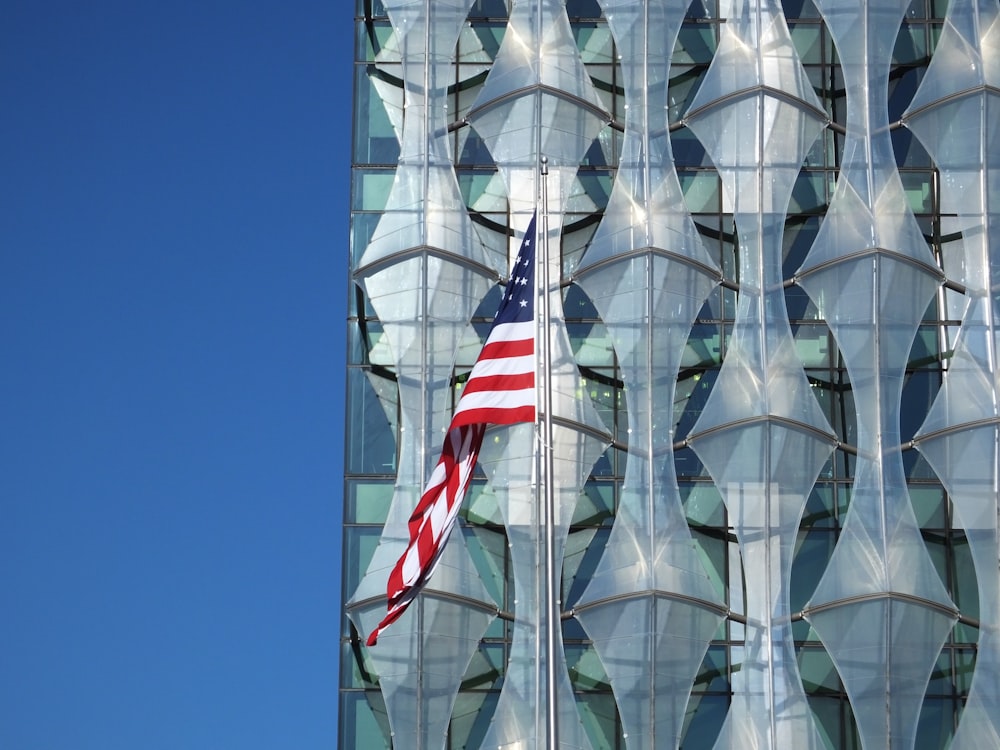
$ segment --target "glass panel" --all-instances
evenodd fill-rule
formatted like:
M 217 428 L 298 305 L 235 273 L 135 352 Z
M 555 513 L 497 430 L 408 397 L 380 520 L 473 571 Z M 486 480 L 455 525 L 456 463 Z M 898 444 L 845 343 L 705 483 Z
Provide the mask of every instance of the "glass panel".
M 360 210 L 379 211 L 384 210 L 395 176 L 395 169 L 367 169 L 355 168 L 352 173 L 353 182 L 352 193 L 352 201 L 353 207 Z
M 685 720 L 684 734 L 680 746 L 680 750 L 712 750 L 729 708 L 729 695 L 708 695 L 693 693 L 690 700 Z
M 394 483 L 390 480 L 347 480 L 347 494 L 345 500 L 345 523 L 376 524 L 381 524 L 385 522 L 393 495 Z
M 398 160 L 400 151 L 397 137 L 381 99 L 365 69 L 359 67 L 356 87 L 353 131 L 355 143 L 353 158 L 356 164 L 377 164 L 394 165 Z
M 396 404 L 375 391 L 366 371 L 354 368 L 348 371 L 347 378 L 348 404 L 348 424 L 346 468 L 349 473 L 360 474 L 393 475 L 396 467 Z M 395 384 L 380 378 L 388 387 L 383 390 L 383 394 L 393 394 Z
M 377 690 L 373 691 L 342 693 L 339 713 L 340 729 L 340 747 L 355 747 L 367 750 L 392 750 L 387 717 L 381 695 Z

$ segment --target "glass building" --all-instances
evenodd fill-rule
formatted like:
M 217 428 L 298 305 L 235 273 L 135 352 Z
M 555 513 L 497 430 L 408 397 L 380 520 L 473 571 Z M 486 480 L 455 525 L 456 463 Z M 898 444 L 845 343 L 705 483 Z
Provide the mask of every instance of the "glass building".
M 1000 570 L 998 566 L 998 487 L 1000 244 L 992 242 L 1000 211 L 1000 5 L 994 0 L 581 0 L 356 0 L 349 334 L 339 729 L 341 748 L 542 748 L 556 735 L 562 748 L 1000 749 Z M 364 638 L 385 612 L 385 580 L 408 539 L 406 521 L 440 452 L 444 431 L 501 296 L 509 261 L 537 210 L 548 250 L 551 320 L 546 329 L 554 467 L 548 479 L 537 470 L 533 425 L 490 428 L 471 491 L 430 586 L 370 650 Z M 541 572 L 550 553 L 561 573 L 554 599 Z M 552 496 L 554 524 L 546 533 L 543 494 Z

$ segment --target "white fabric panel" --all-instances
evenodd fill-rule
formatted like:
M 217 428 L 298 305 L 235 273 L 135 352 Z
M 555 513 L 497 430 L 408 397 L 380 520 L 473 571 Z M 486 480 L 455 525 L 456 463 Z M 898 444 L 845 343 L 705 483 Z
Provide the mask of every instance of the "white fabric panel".
M 873 0 L 863 5 L 841 0 L 819 0 L 818 5 L 832 32 L 843 66 L 848 106 L 844 156 L 832 203 L 799 278 L 833 331 L 848 369 L 857 413 L 857 459 L 849 512 L 833 556 L 807 608 L 807 616 L 835 662 L 852 704 L 864 747 L 912 748 L 919 713 L 930 672 L 955 618 L 953 606 L 923 544 L 907 492 L 900 449 L 899 417 L 904 370 L 916 329 L 942 278 L 908 207 L 896 167 L 889 134 L 886 96 L 893 45 L 907 3 L 902 0 Z
M 964 259 L 962 281 L 968 286 L 967 303 L 953 357 L 943 385 L 917 436 L 918 446 L 949 492 L 959 524 L 965 530 L 977 577 L 980 628 L 976 664 L 967 702 L 951 746 L 955 750 L 1000 746 L 1000 574 L 1000 537 L 997 490 L 1000 455 L 1000 420 L 997 345 L 997 302 L 992 290 L 999 279 L 1000 250 L 990 229 L 998 214 L 991 195 L 996 167 L 989 155 L 1000 145 L 991 122 L 997 114 L 997 95 L 985 87 L 1000 85 L 1000 7 L 996 2 L 952 1 L 939 45 L 905 120 L 935 159 L 941 171 L 943 231 L 962 234 Z

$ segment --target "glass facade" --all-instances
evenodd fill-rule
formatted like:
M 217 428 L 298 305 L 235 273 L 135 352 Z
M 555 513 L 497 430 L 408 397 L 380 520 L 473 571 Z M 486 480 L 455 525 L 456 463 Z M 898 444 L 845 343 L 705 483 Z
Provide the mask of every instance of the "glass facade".
M 562 748 L 973 749 L 1000 748 L 1000 548 L 998 522 L 1000 243 L 992 244 L 993 206 L 1000 77 L 1000 4 L 992 0 L 693 0 L 357 0 L 348 355 L 339 728 L 343 748 L 546 748 L 547 696 L 553 696 Z M 535 210 L 543 210 L 552 286 L 549 290 L 555 559 L 561 570 L 559 638 L 550 669 L 541 637 L 546 623 L 542 497 L 531 424 L 489 429 L 475 480 L 435 575 L 407 613 L 369 649 L 364 639 L 385 612 L 385 582 L 408 537 L 406 521 L 440 452 L 445 428 L 497 307 L 509 263 Z

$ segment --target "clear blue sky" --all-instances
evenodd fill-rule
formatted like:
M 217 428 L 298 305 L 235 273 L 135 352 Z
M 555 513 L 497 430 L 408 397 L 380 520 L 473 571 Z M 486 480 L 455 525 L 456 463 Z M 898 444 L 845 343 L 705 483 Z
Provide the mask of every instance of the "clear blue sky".
M 246 0 L 44 2 L 5 0 L 0 10 L 0 748 L 7 750 L 232 750 L 334 748 L 336 733 L 344 346 L 353 2 L 332 0 L 281 3 Z

